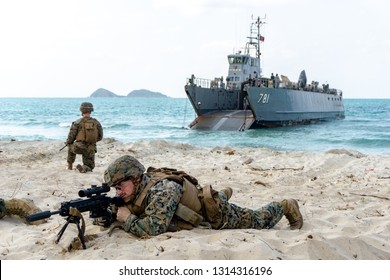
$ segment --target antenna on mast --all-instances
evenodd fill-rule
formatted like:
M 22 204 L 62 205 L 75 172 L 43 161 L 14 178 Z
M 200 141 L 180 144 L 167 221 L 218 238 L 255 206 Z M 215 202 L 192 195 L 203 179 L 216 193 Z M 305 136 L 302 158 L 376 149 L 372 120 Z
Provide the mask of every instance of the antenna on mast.
M 259 15 L 254 23 L 253 14 L 252 17 L 252 23 L 251 30 L 251 34 L 255 32 L 252 29 L 252 28 L 256 28 L 255 33 L 256 34 L 255 38 L 256 42 L 254 45 L 255 45 L 256 53 L 256 57 L 258 60 L 259 65 L 259 69 L 260 73 L 259 72 L 260 77 L 262 76 L 262 72 L 260 56 L 261 56 L 260 45 L 264 41 L 265 37 L 261 35 L 261 28 L 263 24 L 267 24 L 266 23 L 264 20 L 266 19 L 266 13 L 265 16 L 262 18 L 259 17 Z
M 260 42 L 264 42 L 264 36 L 261 35 L 261 26 L 267 22 L 263 21 L 266 19 L 266 13 L 265 16 L 263 18 L 257 17 L 257 19 L 255 23 L 257 28 L 257 35 L 258 43 L 257 54 L 258 59 L 260 59 L 261 52 L 260 51 Z
M 262 18 L 258 17 L 255 20 L 252 14 L 252 21 L 250 27 L 250 37 L 246 37 L 250 40 L 247 42 L 245 50 L 246 54 L 250 55 L 250 50 L 254 48 L 256 52 L 255 54 L 258 59 L 260 59 L 260 54 L 261 56 L 260 49 L 260 43 L 264 41 L 264 37 L 261 35 L 260 30 L 261 26 L 266 23 L 265 21 L 266 15 Z

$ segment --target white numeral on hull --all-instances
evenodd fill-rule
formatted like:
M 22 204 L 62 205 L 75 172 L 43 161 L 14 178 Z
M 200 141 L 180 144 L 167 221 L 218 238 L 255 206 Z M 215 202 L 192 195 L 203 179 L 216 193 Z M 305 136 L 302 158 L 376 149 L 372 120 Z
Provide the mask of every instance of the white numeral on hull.
M 257 102 L 257 103 L 261 103 L 265 104 L 269 102 L 269 96 L 271 95 L 267 94 L 260 93 L 260 96 Z

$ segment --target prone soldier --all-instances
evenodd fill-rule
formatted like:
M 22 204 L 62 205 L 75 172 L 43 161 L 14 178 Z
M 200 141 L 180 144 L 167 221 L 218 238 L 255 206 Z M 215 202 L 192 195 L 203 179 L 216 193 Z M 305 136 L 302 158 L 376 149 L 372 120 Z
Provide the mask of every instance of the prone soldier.
M 174 169 L 149 167 L 145 174 L 145 168 L 137 159 L 128 155 L 119 158 L 110 164 L 104 174 L 104 180 L 111 187 L 115 187 L 117 195 L 121 196 L 125 202 L 125 206 L 117 208 L 116 219 L 122 223 L 122 229 L 139 237 L 155 236 L 168 231 L 174 231 L 182 229 L 189 229 L 202 225 L 207 225 L 213 229 L 244 229 L 248 228 L 261 229 L 269 229 L 275 226 L 284 215 L 287 219 L 292 230 L 299 229 L 303 226 L 303 219 L 297 201 L 293 199 L 285 199 L 280 202 L 272 202 L 256 210 L 241 207 L 228 201 L 232 193 L 232 189 L 228 188 L 221 191 L 216 191 L 210 186 L 200 187 L 197 179 L 182 171 L 178 171 Z

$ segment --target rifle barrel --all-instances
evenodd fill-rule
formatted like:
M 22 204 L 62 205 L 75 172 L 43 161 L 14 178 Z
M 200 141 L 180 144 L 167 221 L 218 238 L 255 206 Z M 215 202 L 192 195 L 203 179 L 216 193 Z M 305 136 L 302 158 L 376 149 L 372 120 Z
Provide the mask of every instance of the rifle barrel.
M 60 213 L 59 209 L 58 211 L 52 211 L 54 212 L 49 211 L 37 212 L 39 213 L 32 214 L 27 216 L 26 219 L 29 222 L 33 222 L 39 220 L 45 219 L 50 217 L 51 215 L 58 214 Z

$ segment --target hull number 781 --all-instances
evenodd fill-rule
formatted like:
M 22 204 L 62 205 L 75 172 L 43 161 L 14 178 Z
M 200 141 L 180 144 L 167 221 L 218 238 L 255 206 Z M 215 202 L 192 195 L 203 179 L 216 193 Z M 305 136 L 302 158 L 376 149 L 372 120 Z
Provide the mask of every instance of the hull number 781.
M 265 104 L 269 102 L 269 98 L 270 94 L 264 93 L 260 93 L 260 96 L 257 102 L 257 103 L 261 103 Z

